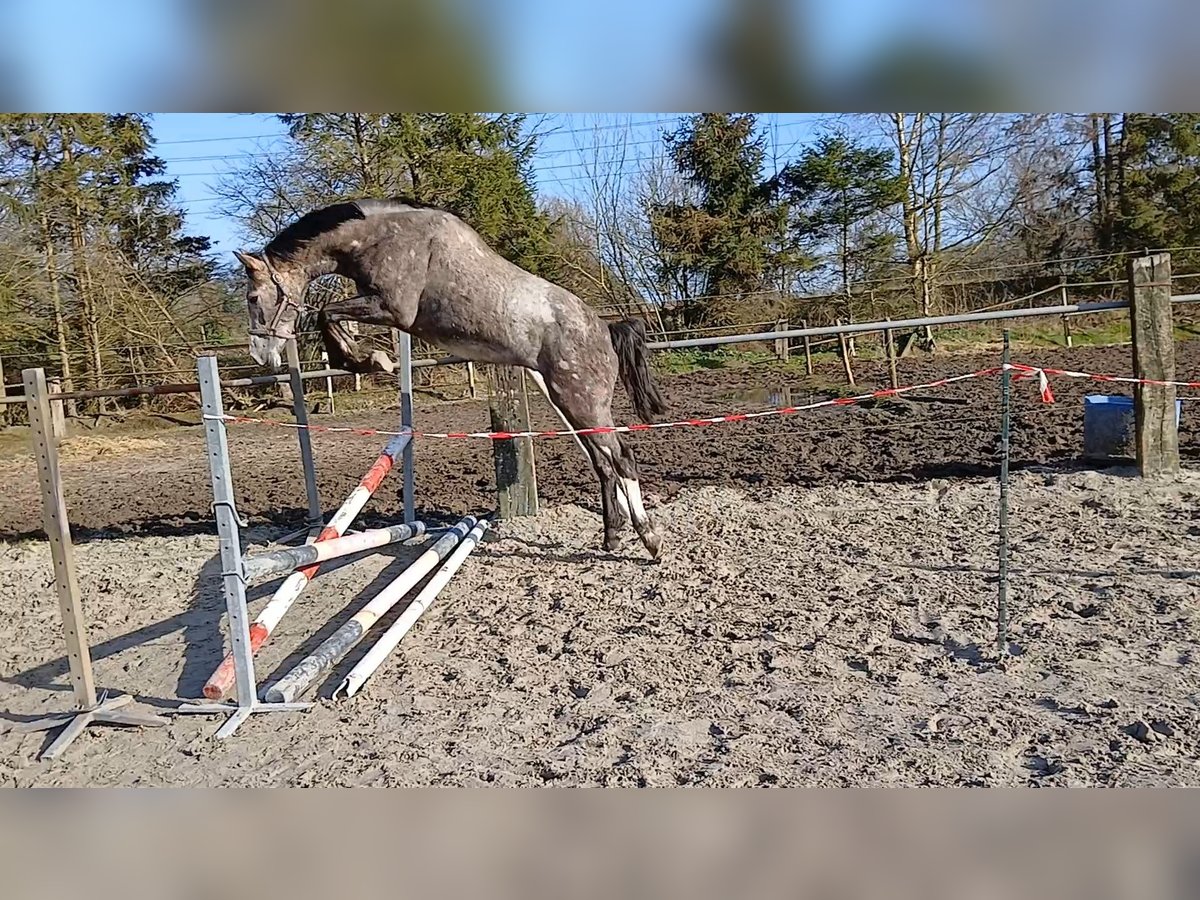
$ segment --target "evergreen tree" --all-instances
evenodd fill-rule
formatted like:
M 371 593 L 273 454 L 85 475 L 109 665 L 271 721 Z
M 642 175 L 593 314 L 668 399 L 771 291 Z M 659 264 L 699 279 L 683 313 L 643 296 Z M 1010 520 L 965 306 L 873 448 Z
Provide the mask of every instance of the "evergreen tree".
M 214 264 L 203 256 L 208 240 L 183 234 L 183 214 L 174 206 L 175 182 L 158 179 L 166 167 L 153 153 L 149 119 L 140 115 L 69 114 L 0 114 L 0 163 L 8 212 L 37 249 L 38 288 L 27 288 L 28 295 L 45 303 L 66 384 L 72 382 L 80 365 L 96 385 L 110 372 L 137 365 L 131 353 L 114 354 L 115 348 L 151 342 L 170 360 L 167 342 L 190 344 L 206 321 L 204 301 L 199 300 L 196 289 L 213 274 Z M 181 324 L 187 303 L 200 307 L 186 310 L 188 325 Z
M 698 282 L 701 297 L 683 296 L 685 321 L 692 325 L 702 319 L 731 321 L 734 317 L 731 305 L 748 294 L 763 291 L 780 266 L 795 260 L 786 259 L 786 209 L 775 198 L 773 184 L 761 177 L 765 156 L 765 138 L 755 134 L 755 115 L 701 114 L 693 116 L 665 138 L 671 159 L 694 191 L 694 199 L 657 204 L 649 210 L 654 235 L 663 252 L 663 280 L 686 286 Z
M 809 246 L 833 242 L 833 254 L 848 319 L 854 321 L 851 291 L 852 280 L 868 262 L 890 254 L 896 236 L 878 223 L 878 216 L 902 201 L 904 186 L 894 164 L 894 156 L 890 150 L 864 146 L 838 134 L 822 138 L 796 162 L 785 167 L 778 177 L 778 188 L 792 205 L 792 229 L 803 244 Z
M 291 143 L 280 160 L 255 161 L 220 187 L 232 211 L 243 218 L 258 238 L 267 238 L 292 219 L 314 207 L 339 200 L 366 197 L 405 196 L 447 209 L 463 218 L 505 257 L 532 271 L 545 274 L 550 223 L 537 209 L 530 167 L 535 144 L 523 131 L 524 116 L 468 113 L 435 114 L 419 113 L 383 114 L 294 114 L 279 117 L 287 127 Z
M 1119 212 L 1115 228 L 1117 245 L 1123 249 L 1137 252 L 1147 248 L 1189 247 L 1200 244 L 1200 113 L 1158 114 L 1130 113 L 1123 116 L 1117 172 Z M 1195 251 L 1186 251 L 1178 256 L 1195 259 Z

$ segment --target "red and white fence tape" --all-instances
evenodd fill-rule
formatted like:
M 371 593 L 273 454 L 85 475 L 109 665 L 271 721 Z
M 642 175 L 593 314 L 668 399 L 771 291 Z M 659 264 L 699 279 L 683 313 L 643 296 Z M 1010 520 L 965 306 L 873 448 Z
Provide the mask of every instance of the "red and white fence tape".
M 563 437 L 577 435 L 642 432 L 681 427 L 696 427 L 788 415 L 823 407 L 855 405 L 869 400 L 886 398 L 920 390 L 934 389 L 953 383 L 994 375 L 999 372 L 1000 368 L 991 368 L 945 378 L 930 382 L 891 389 L 883 389 L 854 396 L 830 399 L 803 405 L 783 407 L 744 413 L 647 424 L 641 423 L 619 426 L 603 426 L 580 429 L 568 429 L 544 431 L 504 432 L 437 432 L 415 431 L 396 432 L 347 426 L 301 425 L 296 423 L 233 415 L 205 416 L 235 424 L 259 424 L 288 428 L 307 428 L 311 431 L 327 433 L 347 433 L 362 436 L 382 436 L 411 434 L 415 437 L 461 439 L 473 438 L 495 440 L 530 438 Z
M 541 431 L 501 432 L 492 431 L 466 432 L 391 431 L 350 426 L 308 425 L 237 415 L 203 416 L 207 419 L 219 419 L 232 424 L 256 424 L 295 429 L 306 428 L 312 432 L 336 434 L 351 434 L 364 437 L 409 435 L 418 438 L 509 440 L 519 438 L 546 438 L 615 433 L 632 433 L 684 427 L 698 427 L 785 416 L 826 407 L 858 405 L 866 401 L 898 396 L 916 391 L 934 389 L 955 383 L 1001 374 L 1007 367 L 1018 379 L 1037 377 L 1039 384 L 1039 392 L 1044 402 L 1053 404 L 1054 398 L 1050 385 L 1050 376 L 1093 380 L 1103 382 L 1200 388 L 1200 381 L 1162 381 L 1125 376 L 1104 375 L 1016 363 L 998 366 L 918 384 L 878 390 L 851 396 L 818 401 L 808 404 L 774 408 L 750 412 L 655 423 Z

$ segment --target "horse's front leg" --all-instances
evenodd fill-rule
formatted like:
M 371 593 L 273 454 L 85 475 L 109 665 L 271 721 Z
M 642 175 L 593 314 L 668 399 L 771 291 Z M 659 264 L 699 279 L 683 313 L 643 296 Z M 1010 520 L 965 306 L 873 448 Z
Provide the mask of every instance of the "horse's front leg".
M 396 365 L 386 353 L 379 350 L 365 351 L 341 322 L 352 321 L 385 326 L 394 326 L 394 322 L 380 299 L 376 297 L 357 297 L 328 304 L 318 315 L 318 322 L 331 366 L 360 374 L 376 372 L 394 373 Z

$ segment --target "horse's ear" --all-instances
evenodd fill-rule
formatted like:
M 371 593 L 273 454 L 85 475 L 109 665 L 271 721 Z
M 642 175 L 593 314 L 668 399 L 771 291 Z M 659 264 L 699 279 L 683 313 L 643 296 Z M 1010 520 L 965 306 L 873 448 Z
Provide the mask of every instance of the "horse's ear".
M 264 272 L 266 268 L 263 261 L 251 254 L 245 253 L 239 250 L 234 250 L 234 254 L 243 265 L 249 274 Z

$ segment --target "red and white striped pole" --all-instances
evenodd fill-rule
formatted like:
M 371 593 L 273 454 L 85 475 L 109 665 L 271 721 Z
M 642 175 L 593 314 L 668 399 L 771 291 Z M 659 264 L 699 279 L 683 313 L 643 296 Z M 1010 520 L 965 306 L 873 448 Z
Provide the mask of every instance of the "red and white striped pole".
M 389 472 L 411 439 L 411 434 L 401 434 L 393 438 L 318 536 L 315 542 L 321 542 L 341 537 Z M 283 582 L 249 628 L 251 654 L 257 654 L 284 615 L 320 568 L 319 563 L 294 571 Z M 205 697 L 211 700 L 221 699 L 232 688 L 236 676 L 233 655 L 226 656 L 205 684 L 203 691 Z

